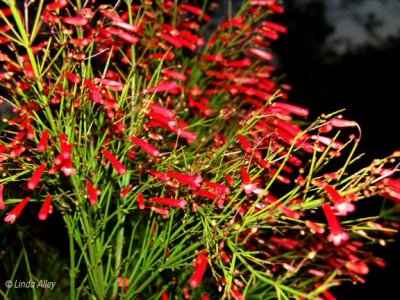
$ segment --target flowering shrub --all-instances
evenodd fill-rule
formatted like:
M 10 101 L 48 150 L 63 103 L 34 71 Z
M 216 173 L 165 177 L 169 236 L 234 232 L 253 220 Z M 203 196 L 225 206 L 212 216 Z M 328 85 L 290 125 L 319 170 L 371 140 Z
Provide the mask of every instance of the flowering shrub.
M 348 279 L 362 283 L 371 263 L 383 267 L 385 261 L 374 256 L 366 247 L 372 242 L 382 243 L 396 231 L 397 223 L 374 215 L 358 216 L 356 210 L 358 201 L 378 195 L 400 203 L 400 180 L 395 177 L 399 152 L 359 170 L 353 170 L 352 165 L 359 157 L 355 155 L 361 132 L 356 122 L 344 119 L 337 113 L 322 116 L 314 121 L 307 120 L 308 110 L 286 102 L 289 88 L 275 77 L 274 57 L 269 48 L 270 42 L 286 32 L 286 27 L 271 21 L 271 15 L 284 12 L 282 4 L 274 0 L 244 1 L 239 11 L 211 32 L 202 29 L 209 24 L 217 3 L 158 0 L 119 1 L 115 4 L 61 0 L 26 2 L 21 6 L 14 0 L 8 0 L 0 11 L 0 64 L 1 100 L 12 110 L 0 139 L 0 159 L 3 176 L 0 180 L 0 207 L 4 212 L 4 221 L 13 224 L 32 211 L 44 222 L 52 212 L 63 219 L 68 230 L 70 258 L 70 299 L 227 299 L 311 298 L 334 299 L 328 289 Z

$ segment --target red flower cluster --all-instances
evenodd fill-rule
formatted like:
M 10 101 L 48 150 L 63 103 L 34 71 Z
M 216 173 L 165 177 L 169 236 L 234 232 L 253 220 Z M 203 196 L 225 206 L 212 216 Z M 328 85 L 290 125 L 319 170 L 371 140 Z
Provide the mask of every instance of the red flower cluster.
M 244 299 L 243 292 L 251 293 L 250 283 L 267 274 L 268 278 L 256 283 L 265 285 L 272 277 L 307 293 L 324 284 L 334 272 L 358 282 L 369 272 L 368 263 L 379 263 L 354 233 L 360 233 L 349 224 L 341 224 L 341 218 L 351 216 L 359 199 L 372 195 L 382 195 L 400 204 L 400 182 L 394 177 L 396 167 L 390 167 L 398 154 L 341 181 L 346 174 L 346 165 L 334 173 L 325 171 L 324 166 L 332 159 L 345 153 L 347 144 L 359 142 L 353 136 L 342 142 L 337 139 L 338 130 L 350 130 L 358 124 L 340 117 L 323 118 L 307 127 L 299 126 L 308 116 L 308 110 L 286 102 L 289 86 L 274 81 L 274 54 L 268 50 L 270 42 L 286 32 L 286 27 L 266 19 L 271 14 L 284 12 L 278 0 L 247 1 L 242 14 L 219 24 L 209 38 L 200 35 L 201 25 L 211 22 L 210 12 L 185 1 L 143 1 L 139 4 L 117 6 L 90 4 L 77 10 L 69 1 L 59 0 L 45 4 L 39 12 L 39 22 L 31 34 L 29 44 L 10 25 L 24 21 L 7 9 L 1 10 L 0 51 L 0 85 L 8 90 L 7 100 L 14 114 L 0 140 L 0 161 L 5 175 L 0 184 L 0 210 L 7 208 L 3 190 L 10 196 L 14 179 L 26 183 L 25 193 L 30 194 L 7 212 L 4 221 L 14 223 L 30 199 L 46 194 L 38 218 L 43 220 L 65 201 L 91 210 L 123 206 L 123 216 L 127 212 L 154 219 L 152 234 L 164 227 L 162 218 L 191 216 L 201 224 L 185 247 L 201 239 L 204 243 L 183 285 L 182 294 L 189 298 L 189 285 L 195 293 L 205 280 L 236 299 Z M 128 293 L 133 279 L 116 277 L 119 288 Z M 174 244 L 166 240 L 166 262 Z M 205 275 L 208 265 L 215 278 L 214 282 Z M 374 230 L 388 233 L 389 229 L 375 225 Z M 164 288 L 160 293 L 165 300 L 169 298 Z M 205 293 L 198 293 L 202 299 L 209 299 Z M 304 287 L 299 282 L 310 282 L 314 283 Z M 55 192 L 69 196 L 67 200 Z

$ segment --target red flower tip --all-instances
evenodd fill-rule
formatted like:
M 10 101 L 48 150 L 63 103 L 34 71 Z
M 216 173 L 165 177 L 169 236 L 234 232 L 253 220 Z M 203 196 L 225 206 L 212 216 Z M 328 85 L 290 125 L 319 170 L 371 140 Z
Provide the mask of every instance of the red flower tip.
M 369 269 L 366 263 L 364 262 L 356 262 L 348 261 L 347 263 L 346 261 L 345 267 L 349 270 L 357 274 L 364 275 L 368 274 L 369 273 Z
M 68 1 L 66 0 L 59 0 L 48 4 L 46 7 L 47 10 L 52 11 L 66 7 L 68 5 Z
M 30 197 L 27 197 L 23 200 L 13 208 L 10 212 L 6 213 L 6 218 L 5 216 L 4 221 L 13 224 L 19 216 L 27 204 L 30 200 Z
M 76 74 L 68 71 L 64 73 L 66 74 L 65 75 L 70 82 L 74 84 L 79 84 L 81 81 L 80 77 Z
M 251 50 L 250 48 L 250 52 L 255 55 L 259 57 L 260 58 L 267 60 L 271 60 L 273 59 L 273 55 L 270 53 L 256 48 L 252 48 Z
M 330 233 L 328 237 L 328 241 L 332 242 L 335 246 L 338 246 L 349 239 L 349 234 L 343 231 L 339 221 L 335 215 L 331 207 L 328 203 L 323 203 L 322 208 L 324 212 L 330 228 Z
M 184 185 L 189 185 L 192 189 L 196 189 L 200 187 L 203 180 L 201 176 L 197 175 L 197 176 L 188 175 L 183 173 L 173 172 L 167 172 L 166 175 L 171 178 L 174 178 Z
M 133 184 L 130 184 L 120 192 L 120 197 L 123 198 L 130 192 L 133 186 L 131 185 Z
M 118 287 L 123 289 L 126 290 L 129 288 L 130 279 L 128 278 L 118 277 L 117 282 L 118 280 Z
M 252 151 L 252 147 L 249 141 L 242 135 L 238 134 L 237 136 L 243 150 L 247 153 L 251 153 Z
M 231 292 L 235 299 L 240 300 L 244 300 L 244 297 L 243 296 L 235 285 L 232 285 L 231 290 Z
M 138 203 L 138 205 L 139 209 L 143 210 L 145 208 L 145 204 L 144 197 L 142 193 L 138 193 L 137 197 Z
M 189 299 L 190 297 L 190 293 L 188 289 L 189 288 L 184 288 L 183 290 L 183 294 L 185 299 Z
M 149 155 L 153 157 L 157 157 L 160 156 L 160 152 L 151 144 L 144 140 L 137 137 L 131 137 L 130 140 L 137 145 L 145 152 L 149 154 Z
M 52 197 L 51 195 L 47 195 L 44 202 L 43 203 L 38 215 L 38 219 L 43 221 L 47 219 L 49 213 L 52 213 L 52 207 L 51 203 L 52 201 Z
M 61 155 L 60 153 L 61 158 L 66 160 L 71 159 L 72 153 L 72 144 L 70 144 L 65 134 L 61 132 L 60 137 L 60 141 Z
M 49 131 L 47 130 L 45 130 L 42 135 L 39 142 L 37 147 L 39 152 L 45 152 L 45 151 L 47 147 L 49 135 Z
M 115 168 L 117 172 L 121 175 L 125 174 L 127 171 L 126 167 L 112 154 L 106 150 L 101 150 L 102 154 L 110 161 L 111 165 Z
M 319 224 L 308 220 L 307 219 L 305 223 L 312 233 L 324 234 L 323 233 L 325 232 L 325 228 Z
M 195 262 L 196 264 L 196 268 L 190 280 L 190 285 L 192 288 L 196 288 L 200 285 L 208 264 L 207 251 L 205 248 L 198 256 Z
M 186 207 L 187 203 L 188 202 L 183 199 L 168 198 L 160 197 L 152 197 L 148 200 L 151 202 L 162 204 L 173 207 L 180 208 L 184 209 Z
M 142 91 L 142 94 L 146 94 L 160 92 L 173 92 L 180 86 L 175 82 L 164 82 L 157 86 L 153 87 L 151 87 Z
M 118 92 L 123 90 L 125 86 L 125 84 L 121 82 L 113 80 L 102 78 L 95 78 L 95 80 L 99 83 L 103 84 L 104 85 L 108 88 L 114 91 L 116 91 Z
M 33 174 L 30 180 L 28 181 L 27 185 L 28 189 L 33 190 L 36 188 L 39 183 L 40 180 L 46 167 L 46 163 L 42 163 Z
M 168 209 L 154 206 L 152 206 L 151 209 L 152 210 L 157 213 L 159 214 L 165 219 L 167 218 L 169 214 L 169 210 Z
M 358 123 L 354 121 L 342 119 L 340 118 L 333 118 L 335 119 L 331 119 L 329 123 L 334 127 L 340 128 L 349 127 L 354 127 L 358 126 Z
M 98 200 L 97 198 L 101 191 L 95 188 L 90 180 L 88 180 L 87 183 L 87 188 L 89 196 L 89 201 L 91 205 L 96 205 L 98 204 Z
M 163 292 L 161 300 L 169 300 L 169 297 L 167 292 L 165 292 L 167 291 Z
M 81 16 L 72 16 L 70 17 L 66 17 L 62 18 L 62 22 L 75 26 L 84 26 L 88 24 L 88 19 Z
M 70 159 L 63 161 L 63 166 L 61 167 L 61 171 L 63 172 L 65 176 L 70 176 L 76 174 L 76 170 L 73 165 L 71 159 Z M 50 169 L 49 172 L 50 174 Z

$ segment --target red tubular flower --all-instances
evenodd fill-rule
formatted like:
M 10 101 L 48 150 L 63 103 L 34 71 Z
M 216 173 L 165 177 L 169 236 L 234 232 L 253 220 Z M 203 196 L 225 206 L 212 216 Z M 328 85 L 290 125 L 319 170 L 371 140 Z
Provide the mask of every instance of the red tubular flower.
M 74 84 L 79 84 L 81 81 L 80 77 L 76 74 L 68 71 L 64 73 L 66 74 L 65 75 L 70 82 Z
M 221 250 L 220 255 L 223 260 L 227 263 L 229 264 L 231 261 L 231 260 L 227 253 Z
M 28 124 L 27 127 L 27 136 L 26 134 L 27 139 L 33 139 L 34 137 L 34 129 L 32 125 L 30 124 Z
M 13 224 L 15 221 L 19 216 L 27 204 L 30 200 L 30 197 L 27 197 L 23 200 L 13 208 L 10 212 L 6 213 L 6 218 L 5 216 L 4 221 Z
M 205 248 L 198 256 L 195 263 L 196 263 L 196 268 L 190 280 L 190 285 L 192 288 L 196 288 L 200 285 L 208 264 L 207 251 Z
M 341 128 L 350 127 L 354 127 L 358 126 L 357 122 L 349 120 L 347 120 L 339 118 L 334 118 L 329 121 L 330 125 L 332 125 L 334 127 Z
M 260 58 L 267 60 L 271 60 L 273 59 L 273 55 L 272 54 L 262 50 L 256 48 L 252 48 L 251 50 L 250 48 L 250 52 L 255 55 L 259 57 Z
M 204 45 L 204 38 L 202 37 L 197 36 L 193 34 L 189 31 L 183 30 L 180 31 L 180 36 L 184 38 L 189 41 L 195 45 L 200 46 L 200 47 Z
M 283 214 L 288 217 L 294 219 L 300 219 L 301 216 L 299 212 L 295 211 L 292 210 L 286 207 L 283 206 L 280 208 Z
M 369 273 L 369 269 L 366 263 L 364 262 L 359 262 L 347 261 L 345 265 L 346 268 L 351 271 L 357 274 L 364 275 L 368 274 Z
M 154 206 L 150 207 L 151 210 L 159 214 L 165 219 L 167 218 L 169 214 L 169 210 L 168 209 Z
M 163 292 L 161 300 L 169 300 L 169 297 L 167 292 L 165 292 L 167 291 Z
M 64 159 L 62 154 L 59 154 L 59 155 L 55 157 L 54 162 L 57 166 L 61 166 L 62 162 L 63 164 Z
M 130 137 L 130 140 L 137 145 L 145 152 L 149 154 L 150 156 L 154 157 L 158 157 L 160 156 L 160 152 L 151 144 L 144 140 L 137 137 Z
M 5 202 L 3 196 L 4 185 L 2 184 L 0 184 L 0 210 L 4 210 L 5 208 Z
M 162 71 L 162 74 L 170 78 L 174 78 L 174 79 L 182 81 L 186 81 L 187 80 L 187 76 L 186 75 L 172 70 L 166 69 Z
M 70 25 L 79 26 L 84 26 L 88 24 L 88 19 L 80 16 L 72 16 L 70 17 L 64 17 L 62 18 L 62 22 L 63 22 Z
M 46 10 L 51 11 L 57 10 L 63 8 L 64 8 L 68 5 L 68 1 L 66 0 L 60 0 L 50 3 L 46 6 Z
M 129 278 L 118 277 L 117 282 L 118 280 L 118 287 L 124 289 L 126 291 L 128 290 L 130 281 Z
M 250 143 L 249 142 L 243 135 L 239 134 L 237 136 L 242 148 L 246 153 L 250 153 L 252 152 L 252 148 Z
M 40 180 L 46 167 L 46 163 L 42 163 L 33 174 L 27 184 L 28 189 L 33 190 L 36 188 L 39 183 Z
M 121 82 L 113 80 L 101 78 L 95 78 L 97 82 L 98 82 L 104 85 L 108 88 L 114 91 L 116 91 L 118 92 L 123 90 L 125 86 L 125 84 Z
M 186 174 L 175 172 L 167 172 L 166 174 L 168 177 L 177 179 L 181 184 L 186 185 L 190 185 L 192 189 L 193 188 L 199 188 L 203 180 L 201 176 L 194 176 Z
M 312 233 L 324 234 L 323 233 L 325 232 L 325 228 L 319 224 L 308 220 L 307 219 L 305 223 Z
M 246 169 L 246 168 L 241 167 L 243 168 L 241 168 L 242 181 L 244 185 L 251 185 L 252 183 L 251 179 Z
M 175 116 L 175 112 L 169 109 L 153 103 L 150 104 L 150 109 L 155 112 L 169 118 L 174 118 Z
M 196 195 L 199 196 L 207 198 L 213 201 L 217 198 L 217 195 L 208 190 L 198 190 L 197 192 L 196 190 Z
M 35 78 L 35 74 L 33 68 L 31 64 L 28 60 L 25 60 L 24 63 L 25 74 L 28 79 L 33 79 Z
M 63 166 L 62 164 L 61 170 L 64 174 L 66 176 L 70 176 L 76 174 L 76 170 L 73 165 L 71 159 L 67 159 L 62 162 Z
M 177 38 L 167 34 L 163 33 L 160 34 L 160 35 L 162 39 L 163 39 L 171 44 L 175 47 L 177 48 L 181 48 L 183 45 L 181 39 Z
M 153 111 L 148 112 L 148 116 L 152 118 L 157 122 L 166 126 L 169 128 L 173 128 L 177 126 L 177 121 L 174 119 L 163 114 L 157 113 Z
M 272 105 L 272 107 L 278 108 L 285 112 L 294 114 L 299 116 L 306 117 L 308 116 L 309 112 L 308 110 L 298 106 L 287 103 L 275 102 Z
M 224 177 L 229 186 L 233 186 L 235 182 L 234 178 L 230 175 L 229 174 L 225 174 Z
M 243 185 L 242 183 L 241 187 L 245 192 L 248 195 L 252 193 L 259 195 L 260 194 L 264 191 L 263 189 L 259 188 L 252 182 L 250 177 L 246 169 L 242 167 L 241 169 L 242 179 Z
M 166 52 L 168 53 L 158 53 L 150 54 L 149 57 L 151 59 L 155 59 L 160 60 L 162 59 L 166 61 L 170 61 L 174 59 L 175 58 L 175 54 L 171 52 Z
M 322 208 L 324 212 L 330 228 L 330 233 L 328 237 L 328 240 L 334 244 L 336 246 L 338 246 L 349 239 L 349 235 L 345 232 L 343 230 L 340 224 L 331 207 L 328 203 L 323 203 Z
M 60 22 L 60 18 L 49 11 L 44 11 L 42 15 L 43 22 L 46 24 L 54 24 Z
M 97 198 L 100 192 L 100 191 L 95 188 L 90 180 L 88 180 L 87 183 L 87 188 L 89 196 L 89 201 L 91 205 L 96 205 L 98 204 L 98 200 Z
M 328 137 L 317 135 L 312 135 L 311 138 L 323 144 L 331 147 L 332 148 L 337 150 L 343 147 L 344 145 L 344 144 L 338 141 L 336 141 Z
M 189 299 L 190 297 L 190 293 L 188 289 L 189 288 L 184 288 L 183 290 L 183 294 L 185 299 Z
M 336 300 L 336 297 L 331 293 L 327 290 L 326 290 L 323 292 L 322 293 L 326 299 L 327 300 Z
M 134 35 L 124 31 L 120 29 L 110 27 L 106 29 L 109 33 L 110 33 L 117 36 L 122 39 L 134 45 L 138 43 L 139 39 L 138 37 Z
M 130 192 L 133 186 L 131 185 L 133 184 L 130 184 L 120 192 L 120 197 L 123 198 Z
M 25 147 L 19 146 L 17 148 L 13 149 L 10 153 L 10 157 L 13 158 L 19 157 L 26 149 Z
M 63 160 L 65 159 L 66 160 L 71 159 L 72 155 L 72 144 L 70 144 L 65 134 L 61 132 L 60 137 L 60 142 L 61 154 L 60 154 Z
M 87 46 L 91 43 L 92 39 L 87 37 L 85 38 L 78 38 L 70 39 L 69 42 L 75 46 L 78 47 L 83 47 Z
M 203 14 L 203 10 L 201 8 L 191 5 L 186 4 L 182 4 L 181 7 L 183 9 L 196 15 L 202 16 L 201 15 Z
M 235 285 L 232 285 L 231 290 L 231 292 L 235 299 L 240 300 L 244 300 L 244 297 L 243 296 Z
M 52 207 L 51 203 L 52 201 L 52 197 L 51 195 L 47 195 L 44 202 L 43 203 L 38 215 L 38 219 L 43 221 L 47 219 L 49 213 L 52 213 Z
M 113 24 L 123 29 L 133 32 L 138 32 L 139 28 L 137 26 L 127 23 L 121 19 L 114 19 L 113 22 Z
M 228 186 L 221 184 L 213 182 L 208 181 L 204 181 L 204 185 L 208 186 L 209 187 L 222 194 L 225 194 L 230 192 L 230 188 Z
M 275 243 L 289 250 L 293 250 L 301 243 L 299 242 L 301 241 L 287 238 L 281 238 L 273 236 L 273 237 L 270 238 L 270 241 Z
M 145 208 L 145 204 L 144 197 L 142 193 L 138 193 L 137 197 L 138 203 L 138 205 L 139 209 L 143 210 Z
M 112 154 L 106 150 L 101 150 L 102 154 L 109 160 L 112 165 L 120 175 L 122 175 L 126 173 L 127 171 L 126 167 Z
M 268 21 L 264 21 L 263 23 L 262 21 L 262 25 L 279 32 L 283 33 L 287 33 L 287 27 L 280 24 Z
M 152 197 L 148 200 L 151 202 L 162 204 L 173 207 L 180 208 L 184 209 L 186 207 L 187 203 L 188 202 L 183 199 L 168 198 L 160 197 Z
M 350 202 L 339 194 L 339 192 L 332 186 L 327 183 L 320 180 L 314 180 L 315 185 L 324 189 L 328 195 L 331 200 L 333 201 L 335 214 L 341 216 L 345 216 L 350 212 L 354 212 L 355 208 L 354 204 Z
M 178 88 L 180 86 L 175 82 L 164 82 L 159 85 L 154 87 L 151 87 L 142 91 L 142 94 L 146 94 L 158 92 L 170 92 Z

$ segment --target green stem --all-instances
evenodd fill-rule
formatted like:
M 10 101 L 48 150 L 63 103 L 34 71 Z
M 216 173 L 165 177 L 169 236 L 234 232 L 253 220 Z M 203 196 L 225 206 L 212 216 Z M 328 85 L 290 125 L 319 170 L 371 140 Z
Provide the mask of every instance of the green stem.
M 65 223 L 66 223 L 68 228 L 69 242 L 70 265 L 70 269 L 69 273 L 70 277 L 70 298 L 71 300 L 75 300 L 76 298 L 75 291 L 76 293 L 76 285 L 75 281 L 76 277 L 75 257 L 74 238 L 73 239 L 74 234 L 74 230 L 71 219 L 69 216 L 65 216 L 64 219 Z
M 35 75 L 39 80 L 36 81 L 40 94 L 41 99 L 42 97 L 43 104 L 45 104 L 45 112 L 46 116 L 50 123 L 52 130 L 55 131 L 57 127 L 54 121 L 50 108 L 47 104 L 48 101 L 46 96 L 42 93 L 44 89 L 41 80 L 41 75 L 33 52 L 31 46 L 31 42 L 24 26 L 24 22 L 20 14 L 16 4 L 15 0 L 11 0 L 9 6 L 16 24 L 19 31 L 30 62 Z
M 84 209 L 81 210 L 82 215 L 81 219 L 84 233 L 86 237 L 86 241 L 87 247 L 89 254 L 90 265 L 89 266 L 89 275 L 94 291 L 97 295 L 97 299 L 101 300 L 105 299 L 104 290 L 104 286 L 103 273 L 101 261 L 100 257 L 97 257 L 97 252 L 94 245 L 96 245 L 95 239 L 93 234 L 92 227 L 88 220 L 92 219 L 88 215 Z
M 115 262 L 115 275 L 119 275 L 121 267 L 122 253 L 124 240 L 124 229 L 122 225 L 118 233 L 116 245 Z M 117 297 L 118 290 L 118 286 L 116 283 L 114 286 L 113 292 L 112 299 L 116 299 Z M 125 216 L 120 216 L 118 219 L 120 220 L 120 224 L 123 224 L 125 220 Z

